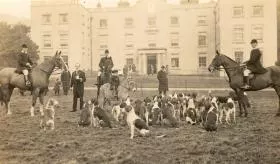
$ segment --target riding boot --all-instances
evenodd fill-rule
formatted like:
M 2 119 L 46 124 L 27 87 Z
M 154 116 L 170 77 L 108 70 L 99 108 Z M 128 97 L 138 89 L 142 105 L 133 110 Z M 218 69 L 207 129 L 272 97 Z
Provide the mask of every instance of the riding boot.
M 244 86 L 243 86 L 240 88 L 249 89 L 250 88 L 249 81 L 249 76 L 244 76 Z

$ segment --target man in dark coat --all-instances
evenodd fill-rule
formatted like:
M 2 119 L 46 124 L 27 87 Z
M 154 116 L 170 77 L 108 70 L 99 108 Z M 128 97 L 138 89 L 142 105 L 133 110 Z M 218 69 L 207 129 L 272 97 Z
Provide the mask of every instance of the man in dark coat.
M 267 70 L 262 66 L 261 62 L 261 58 L 262 54 L 260 50 L 257 47 L 258 43 L 256 39 L 254 39 L 251 41 L 251 45 L 253 49 L 251 50 L 250 59 L 247 61 L 243 63 L 246 64 L 247 69 L 244 70 L 244 79 L 245 85 L 241 87 L 246 89 L 250 88 L 249 81 L 249 75 L 250 73 L 257 74 L 262 74 L 267 72 Z
M 105 52 L 105 57 L 102 57 L 99 63 L 99 66 L 102 73 L 104 73 L 105 78 L 103 82 L 102 80 L 102 83 L 106 83 L 110 82 L 108 83 L 112 84 L 111 82 L 111 72 L 114 65 L 112 59 L 111 55 L 110 57 L 109 54 L 109 50 L 106 49 Z M 113 89 L 112 85 L 111 85 L 110 89 L 112 90 Z
M 24 74 L 24 78 L 26 86 L 29 87 L 31 86 L 31 82 L 29 78 L 29 71 L 31 70 L 33 63 L 29 55 L 28 53 L 27 55 L 28 48 L 26 44 L 23 44 L 22 46 L 22 50 L 20 54 L 19 53 L 18 58 L 17 62 L 18 62 L 17 68 L 17 72 L 22 73 Z
M 64 70 L 61 75 L 61 80 L 64 93 L 64 95 L 68 95 L 68 93 L 70 86 L 71 74 L 69 70 L 65 67 Z
M 85 73 L 83 71 L 79 70 L 80 66 L 81 65 L 77 63 L 75 66 L 76 70 L 72 73 L 71 83 L 70 87 L 72 88 L 73 86 L 73 110 L 70 112 L 75 112 L 77 109 L 77 100 L 79 97 L 80 101 L 80 111 L 83 107 L 83 101 L 84 87 L 84 83 L 86 80 Z
M 116 95 L 115 96 L 119 95 L 118 94 L 118 88 L 120 84 L 120 80 L 118 74 L 118 70 L 113 70 L 112 73 L 112 81 L 111 79 L 112 83 L 113 89 L 114 90 Z
M 166 95 L 166 91 L 168 91 L 168 81 L 167 74 L 165 68 L 165 66 L 162 66 L 160 71 L 159 72 L 158 71 L 157 78 L 159 82 L 159 89 L 158 87 L 159 91 L 159 94 L 163 94 Z

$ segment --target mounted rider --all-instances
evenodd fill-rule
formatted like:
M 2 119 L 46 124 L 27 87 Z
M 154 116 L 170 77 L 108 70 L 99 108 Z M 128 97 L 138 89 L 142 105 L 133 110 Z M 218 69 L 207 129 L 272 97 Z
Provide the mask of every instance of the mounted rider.
M 31 81 L 29 77 L 30 77 L 29 72 L 31 71 L 33 63 L 29 54 L 27 53 L 28 49 L 27 45 L 25 44 L 22 45 L 22 50 L 20 54 L 18 56 L 17 64 L 18 62 L 17 68 L 17 72 L 19 73 L 23 73 L 26 87 L 31 87 Z
M 262 54 L 258 47 L 258 43 L 256 39 L 252 39 L 251 41 L 251 45 L 253 49 L 251 51 L 250 55 L 250 59 L 243 63 L 247 66 L 246 67 L 244 70 L 244 86 L 241 87 L 248 90 L 250 88 L 249 81 L 250 80 L 249 76 L 251 73 L 254 74 L 263 74 L 267 72 L 267 70 L 262 66 L 261 62 L 261 58 Z
M 101 73 L 99 73 L 98 75 L 99 77 L 99 82 L 98 80 L 99 85 L 101 84 L 108 83 L 109 81 L 110 85 L 110 88 L 112 91 L 113 87 L 111 77 L 112 69 L 114 65 L 113 62 L 112 58 L 109 54 L 109 50 L 106 49 L 105 52 L 105 57 L 102 57 L 99 63 L 99 65 Z M 104 79 L 101 80 L 101 74 L 102 72 L 104 75 Z

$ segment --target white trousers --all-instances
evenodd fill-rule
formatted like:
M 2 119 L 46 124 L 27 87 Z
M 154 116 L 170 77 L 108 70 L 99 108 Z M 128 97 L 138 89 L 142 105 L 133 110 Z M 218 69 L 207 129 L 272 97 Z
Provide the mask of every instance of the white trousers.
M 248 69 L 245 69 L 243 73 L 244 73 L 244 76 L 250 76 L 248 75 L 252 72 Z
M 26 77 L 28 74 L 28 70 L 26 69 L 21 71 L 23 72 L 23 73 Z

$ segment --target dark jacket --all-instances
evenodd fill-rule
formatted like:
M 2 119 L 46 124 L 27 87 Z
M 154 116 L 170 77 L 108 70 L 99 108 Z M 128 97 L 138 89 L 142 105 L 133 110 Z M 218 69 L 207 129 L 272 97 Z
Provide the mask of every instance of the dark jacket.
M 111 71 L 111 70 L 114 65 L 111 57 L 102 57 L 100 61 L 99 66 L 100 67 L 102 71 Z
M 260 59 L 261 61 L 261 55 L 262 57 L 261 51 L 258 49 L 254 49 L 251 51 L 250 58 L 247 62 L 245 62 L 248 68 L 248 69 L 252 71 L 252 73 L 258 74 L 262 74 L 268 71 L 262 66 Z
M 157 79 L 159 80 L 159 89 L 158 87 L 159 91 L 168 91 L 168 82 L 167 73 L 161 70 L 160 70 L 157 75 Z
M 68 71 L 66 71 L 64 70 L 61 75 L 61 79 L 62 85 L 64 88 L 69 88 L 70 87 L 71 73 Z
M 73 95 L 76 95 L 78 98 L 83 97 L 84 91 L 84 83 L 86 80 L 85 73 L 83 71 L 79 70 L 78 72 L 74 71 L 72 74 L 71 83 L 71 87 L 73 87 Z M 76 79 L 76 76 L 80 76 L 78 77 L 83 79 L 82 80 L 81 82 L 79 79 Z
M 26 65 L 27 63 L 31 63 L 29 64 L 33 65 L 33 63 L 29 55 L 25 53 L 23 53 L 21 52 L 18 56 L 18 58 L 17 63 L 18 61 L 17 70 L 18 72 L 22 72 L 22 70 L 27 69 L 31 69 L 27 66 Z
M 120 81 L 118 76 L 113 75 L 112 78 L 112 84 L 115 86 L 119 86 L 120 85 Z

